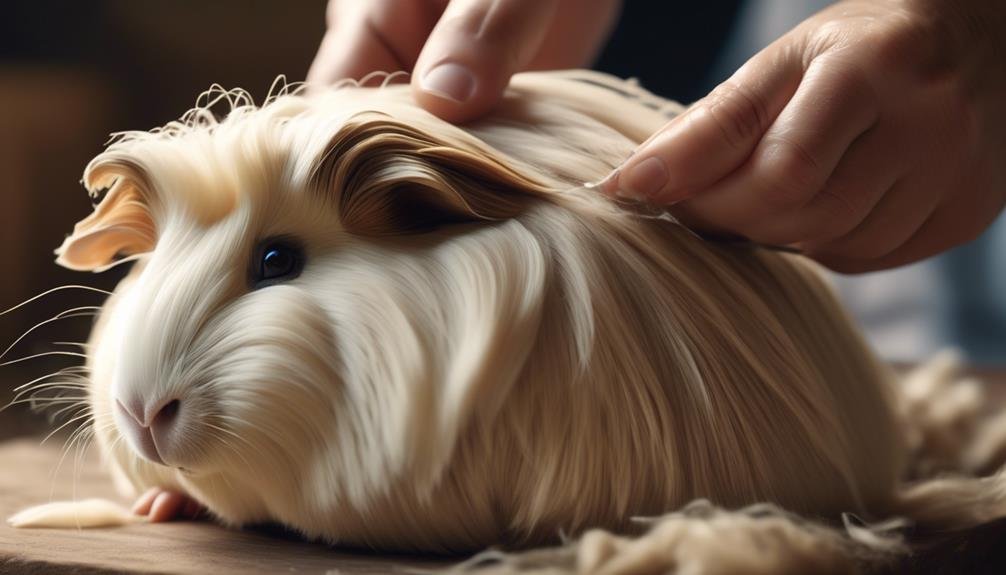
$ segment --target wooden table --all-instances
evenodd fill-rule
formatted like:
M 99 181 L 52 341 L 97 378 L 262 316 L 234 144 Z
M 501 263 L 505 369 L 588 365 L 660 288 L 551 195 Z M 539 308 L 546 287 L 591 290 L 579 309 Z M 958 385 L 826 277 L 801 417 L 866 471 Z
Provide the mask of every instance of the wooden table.
M 67 457 L 57 475 L 52 475 L 59 459 L 61 441 L 56 437 L 51 444 L 39 446 L 39 439 L 22 439 L 0 442 L 0 573 L 76 574 L 133 573 L 227 574 L 232 573 L 310 573 L 338 575 L 439 571 L 451 562 L 401 556 L 393 557 L 348 553 L 274 533 L 229 530 L 206 522 L 143 524 L 111 529 L 71 530 L 20 530 L 9 527 L 4 520 L 20 509 L 54 500 L 72 500 L 75 494 L 79 498 L 99 497 L 119 501 L 93 450 L 77 469 L 72 456 Z M 989 383 L 990 403 L 1006 402 L 1006 371 L 977 373 Z M 954 572 L 934 568 L 933 573 Z
M 415 573 L 419 570 L 435 571 L 447 563 L 406 557 L 386 557 L 352 554 L 278 535 L 261 532 L 228 530 L 207 522 L 186 522 L 136 525 L 110 529 L 59 530 L 39 529 L 14 529 L 5 522 L 6 518 L 25 507 L 57 500 L 73 500 L 75 485 L 77 499 L 97 497 L 120 501 L 107 476 L 101 469 L 95 451 L 76 469 L 72 454 L 65 459 L 58 473 L 52 476 L 60 456 L 59 441 L 39 447 L 39 439 L 18 439 L 0 443 L 0 573 L 75 574 L 134 573 L 211 574 L 284 573 L 337 575 Z

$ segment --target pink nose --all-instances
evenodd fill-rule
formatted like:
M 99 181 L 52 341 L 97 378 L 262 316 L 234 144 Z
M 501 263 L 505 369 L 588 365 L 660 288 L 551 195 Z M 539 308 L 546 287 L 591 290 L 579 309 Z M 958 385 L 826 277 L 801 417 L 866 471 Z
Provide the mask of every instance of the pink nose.
M 124 402 L 116 398 L 116 408 L 120 415 L 118 419 L 132 445 L 144 457 L 154 462 L 164 465 L 163 453 L 168 448 L 176 427 L 181 406 L 180 399 L 168 399 L 153 403 L 145 403 L 137 400 Z

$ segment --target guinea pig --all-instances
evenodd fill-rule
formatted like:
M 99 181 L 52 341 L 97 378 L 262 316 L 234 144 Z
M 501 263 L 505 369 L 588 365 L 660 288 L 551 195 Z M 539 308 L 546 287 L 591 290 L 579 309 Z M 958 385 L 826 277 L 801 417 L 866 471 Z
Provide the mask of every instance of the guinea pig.
M 890 506 L 906 458 L 887 369 L 872 355 L 809 259 L 754 245 L 703 240 L 664 212 L 611 198 L 592 187 L 680 108 L 621 80 L 586 72 L 519 74 L 492 116 L 460 128 L 440 120 L 413 104 L 407 86 L 351 86 L 275 96 L 258 108 L 239 93 L 217 93 L 233 106 L 220 120 L 204 105 L 156 131 L 123 133 L 87 166 L 83 183 L 101 200 L 58 249 L 58 263 L 73 269 L 98 271 L 132 260 L 132 269 L 104 305 L 88 346 L 89 396 L 97 442 L 118 485 L 131 494 L 155 487 L 187 494 L 227 526 L 276 521 L 314 540 L 386 550 L 465 551 L 495 544 L 518 546 L 547 542 L 592 527 L 624 530 L 633 516 L 661 514 L 701 497 L 728 508 L 766 500 L 798 513 L 833 519 L 845 511 L 877 516 Z

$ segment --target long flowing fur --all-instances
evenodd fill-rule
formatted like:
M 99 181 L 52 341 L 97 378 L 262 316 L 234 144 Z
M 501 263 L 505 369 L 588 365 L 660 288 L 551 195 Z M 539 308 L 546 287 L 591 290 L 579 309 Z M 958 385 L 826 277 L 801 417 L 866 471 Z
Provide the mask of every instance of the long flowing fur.
M 87 167 L 85 182 L 92 191 L 108 190 L 103 202 L 60 247 L 60 262 L 78 269 L 103 269 L 124 257 L 139 260 L 105 307 L 90 346 L 91 395 L 99 443 L 123 489 L 137 491 L 156 485 L 184 490 L 230 525 L 272 520 L 328 542 L 401 550 L 467 551 L 494 544 L 529 545 L 595 527 L 631 532 L 633 516 L 657 516 L 701 498 L 731 509 L 764 501 L 828 524 L 847 511 L 872 521 L 922 509 L 945 520 L 923 488 L 904 497 L 899 489 L 908 451 L 892 374 L 872 356 L 811 263 L 797 255 L 703 241 L 662 213 L 613 202 L 590 188 L 679 108 L 625 82 L 587 72 L 518 75 L 494 116 L 463 128 L 449 125 L 415 107 L 405 86 L 361 88 L 350 85 L 308 96 L 284 93 L 257 109 L 240 93 L 214 92 L 234 106 L 222 121 L 203 106 L 159 131 L 124 133 Z M 180 440 L 163 467 L 140 458 L 114 426 L 113 401 L 121 397 L 180 397 Z M 247 273 L 258 241 L 275 236 L 297 238 L 307 250 L 303 275 L 283 285 L 250 290 Z

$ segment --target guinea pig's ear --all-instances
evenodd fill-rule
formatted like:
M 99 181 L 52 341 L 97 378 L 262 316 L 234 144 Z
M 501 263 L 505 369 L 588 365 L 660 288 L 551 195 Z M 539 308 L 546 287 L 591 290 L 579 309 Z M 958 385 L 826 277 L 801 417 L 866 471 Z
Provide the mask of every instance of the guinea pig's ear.
M 316 186 L 336 202 L 343 225 L 349 232 L 361 235 L 393 235 L 423 231 L 447 224 L 480 221 L 504 220 L 516 216 L 537 199 L 546 199 L 549 195 L 546 187 L 507 165 L 498 152 L 478 143 L 454 136 L 453 141 L 443 140 L 383 115 L 374 114 L 355 117 L 343 127 L 332 141 L 314 174 Z
M 105 196 L 97 205 L 93 213 L 76 224 L 73 231 L 56 251 L 57 263 L 70 269 L 82 271 L 103 271 L 133 256 L 152 251 L 156 242 L 156 227 L 150 210 L 149 197 L 142 172 L 136 167 L 118 162 L 94 164 L 87 169 L 84 183 L 94 198 L 105 190 Z

